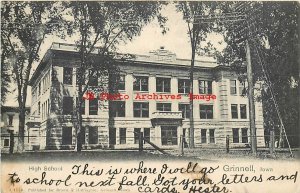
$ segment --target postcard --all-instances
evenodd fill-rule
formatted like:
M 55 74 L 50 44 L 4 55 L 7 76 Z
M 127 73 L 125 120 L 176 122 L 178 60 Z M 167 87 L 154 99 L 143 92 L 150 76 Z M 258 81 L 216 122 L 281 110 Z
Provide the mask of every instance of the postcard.
M 36 192 L 59 193 L 103 192 L 164 193 L 252 193 L 260 192 L 285 193 L 300 193 L 299 133 L 299 2 L 285 1 L 242 1 L 238 2 L 204 1 L 54 1 L 47 2 L 34 1 L 2 1 L 1 6 L 1 193 L 32 193 Z

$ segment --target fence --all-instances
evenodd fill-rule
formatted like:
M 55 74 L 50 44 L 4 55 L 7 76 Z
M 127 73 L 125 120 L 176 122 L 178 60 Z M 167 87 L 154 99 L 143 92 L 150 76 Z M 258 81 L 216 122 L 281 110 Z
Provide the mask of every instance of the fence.
M 134 132 L 134 136 L 118 137 L 113 139 L 108 136 L 98 136 L 97 142 L 89 137 L 85 137 L 83 140 L 83 150 L 94 149 L 113 149 L 124 150 L 126 149 L 143 151 L 146 150 L 156 150 L 165 153 L 170 150 L 175 151 L 179 154 L 183 155 L 186 150 L 189 149 L 189 137 L 181 135 L 182 136 L 170 136 L 156 137 L 144 136 L 142 132 Z M 251 150 L 250 140 L 251 136 L 231 136 L 227 135 L 225 136 L 213 137 L 205 136 L 195 137 L 194 140 L 195 148 L 202 149 L 220 150 L 225 151 L 228 153 L 233 150 Z M 30 136 L 24 136 L 24 142 L 25 150 L 30 151 L 59 150 L 67 150 L 74 151 L 76 142 L 75 136 L 72 136 L 71 141 L 63 141 L 62 136 L 58 136 L 57 141 L 50 143 L 47 142 L 47 136 L 37 136 L 34 135 Z M 265 139 L 270 139 L 270 136 L 266 135 L 262 136 L 257 136 L 257 147 L 258 151 L 274 151 L 279 150 L 279 135 L 274 136 L 276 140 L 273 141 Z M 18 136 L 12 133 L 5 135 L 1 135 L 1 152 L 6 153 L 12 153 L 16 151 L 19 143 Z M 287 137 L 289 138 L 293 137 L 297 138 L 299 136 L 291 135 Z

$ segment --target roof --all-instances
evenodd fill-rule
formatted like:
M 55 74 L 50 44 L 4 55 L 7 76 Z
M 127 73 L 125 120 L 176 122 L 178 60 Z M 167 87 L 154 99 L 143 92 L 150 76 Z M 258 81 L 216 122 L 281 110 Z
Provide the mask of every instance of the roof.
M 135 56 L 134 57 L 128 60 L 134 61 L 136 63 L 141 62 L 139 63 L 144 64 L 146 65 L 152 63 L 159 64 L 159 65 L 178 66 L 187 66 L 187 67 L 191 65 L 191 60 L 178 58 L 177 59 L 176 54 L 164 49 L 164 47 L 160 47 L 160 49 L 156 50 L 150 51 L 148 55 L 130 54 L 118 54 L 119 57 L 122 58 L 122 56 L 131 55 Z M 73 53 L 77 53 L 78 51 L 78 47 L 74 44 L 61 43 L 53 42 L 50 48 L 46 53 L 37 68 L 34 72 L 29 82 L 29 85 L 33 86 L 33 81 L 38 77 L 39 73 L 42 69 L 44 69 L 52 55 L 53 51 L 61 51 Z M 195 60 L 194 67 L 214 68 L 218 66 L 219 66 L 215 60 L 213 58 L 209 57 L 202 56 L 204 60 Z M 99 48 L 95 47 L 97 48 L 91 53 L 97 54 L 99 49 Z
M 150 63 L 161 63 L 177 65 L 184 65 L 189 66 L 191 61 L 192 60 L 186 59 L 181 59 L 176 57 L 176 54 L 164 49 L 164 47 L 160 47 L 160 49 L 150 51 L 148 55 L 130 54 L 132 53 L 122 54 L 119 55 L 133 55 L 135 56 L 134 61 L 138 61 Z M 53 50 L 69 51 L 72 52 L 78 51 L 78 49 L 75 44 L 57 43 L 55 41 L 52 45 L 50 49 Z M 204 67 L 213 67 L 211 68 L 218 66 L 217 62 L 212 58 L 203 56 L 203 60 L 195 60 L 195 66 Z M 98 49 L 96 48 L 93 53 L 97 54 L 98 53 Z
M 34 71 L 30 79 L 29 78 L 29 83 L 27 83 L 31 86 L 33 86 L 33 82 L 38 76 L 39 74 L 40 76 L 39 72 L 43 69 L 44 69 L 47 64 L 48 61 L 51 56 L 51 49 L 49 49 L 45 54 L 42 59 L 40 63 L 39 63 L 37 67 Z

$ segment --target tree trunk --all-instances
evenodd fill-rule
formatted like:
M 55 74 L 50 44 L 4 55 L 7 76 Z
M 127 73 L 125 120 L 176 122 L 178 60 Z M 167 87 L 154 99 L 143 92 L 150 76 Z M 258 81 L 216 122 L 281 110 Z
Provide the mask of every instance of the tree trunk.
M 190 76 L 190 97 L 189 95 L 190 101 L 190 118 L 189 116 L 190 121 L 190 125 L 189 140 L 189 146 L 190 148 L 194 148 L 194 124 L 193 107 L 193 73 L 194 69 L 195 53 L 195 48 L 196 47 L 192 46 L 192 57 L 191 61 Z
M 25 107 L 21 107 L 19 113 L 19 129 L 18 140 L 18 144 L 17 142 L 18 146 L 17 151 L 21 153 L 22 152 L 24 151 L 24 138 L 25 122 Z
M 80 83 L 78 86 L 78 98 L 76 108 L 77 114 L 77 127 L 76 146 L 76 150 L 77 152 L 81 152 L 82 149 L 83 137 L 84 134 L 82 126 L 82 115 L 81 108 L 83 100 L 82 97 L 82 86 Z
M 82 117 L 81 119 L 79 115 L 78 120 L 78 127 L 77 131 L 78 129 L 77 136 L 77 142 L 76 149 L 77 147 L 76 151 L 79 152 L 82 150 L 83 137 L 84 131 L 83 133 L 82 122 Z
M 78 119 L 78 124 L 77 139 L 77 152 L 80 152 L 82 150 L 83 136 L 84 135 L 82 123 L 82 113 L 80 112 L 81 110 L 79 107 L 79 112 L 76 114 L 78 114 L 77 121 Z
M 279 147 L 282 148 L 284 147 L 284 138 L 283 131 L 283 127 L 284 126 L 280 125 L 280 129 L 279 140 Z

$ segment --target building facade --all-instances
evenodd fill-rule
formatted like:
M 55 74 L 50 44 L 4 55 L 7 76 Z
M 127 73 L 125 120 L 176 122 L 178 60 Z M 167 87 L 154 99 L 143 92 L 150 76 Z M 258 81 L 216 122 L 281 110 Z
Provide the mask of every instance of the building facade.
M 6 153 L 8 153 L 11 148 L 11 152 L 16 152 L 19 141 L 18 139 L 19 127 L 19 108 L 15 106 L 1 106 L 1 152 Z M 31 144 L 32 139 L 28 138 L 30 132 L 27 126 L 25 126 L 25 130 L 24 134 L 25 136 L 24 141 L 25 149 L 29 149 L 32 148 L 32 142 Z M 25 122 L 27 123 L 29 119 L 30 111 L 30 107 L 26 107 L 26 117 Z
M 227 135 L 230 136 L 230 146 L 240 146 L 245 147 L 250 142 L 249 115 L 248 98 L 244 96 L 247 83 L 238 81 L 238 75 L 227 66 L 222 66 L 211 60 L 195 62 L 193 86 L 193 96 L 189 95 L 190 90 L 189 77 L 190 61 L 176 58 L 175 54 L 161 48 L 146 55 L 138 55 L 119 65 L 119 70 L 117 83 L 118 95 L 109 94 L 108 87 L 109 81 L 104 77 L 97 77 L 91 86 L 102 88 L 96 95 L 96 100 L 85 100 L 82 106 L 84 134 L 84 148 L 138 148 L 138 133 L 143 132 L 144 137 L 160 147 L 167 148 L 175 148 L 179 146 L 181 138 L 188 145 L 190 123 L 189 119 L 190 109 L 189 105 L 190 97 L 194 97 L 193 104 L 194 126 L 194 137 L 195 147 L 224 147 Z M 31 78 L 32 98 L 31 115 L 40 119 L 40 128 L 42 135 L 46 136 L 40 143 L 40 149 L 55 149 L 72 148 L 76 142 L 76 121 L 74 121 L 74 115 L 77 98 L 77 89 L 76 76 L 78 68 L 78 62 L 75 45 L 53 43 Z M 264 131 L 263 124 L 262 104 L 256 101 L 255 108 L 257 135 L 263 136 Z M 264 146 L 263 138 L 258 138 L 258 146 Z

